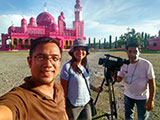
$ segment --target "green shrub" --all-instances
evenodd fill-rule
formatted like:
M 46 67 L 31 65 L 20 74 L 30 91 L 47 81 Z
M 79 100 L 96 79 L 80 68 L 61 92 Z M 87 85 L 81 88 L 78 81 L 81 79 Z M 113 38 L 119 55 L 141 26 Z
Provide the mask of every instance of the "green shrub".
M 23 45 L 21 45 L 21 47 L 23 50 L 25 46 Z
M 16 45 L 12 45 L 12 48 L 15 49 L 16 49 Z

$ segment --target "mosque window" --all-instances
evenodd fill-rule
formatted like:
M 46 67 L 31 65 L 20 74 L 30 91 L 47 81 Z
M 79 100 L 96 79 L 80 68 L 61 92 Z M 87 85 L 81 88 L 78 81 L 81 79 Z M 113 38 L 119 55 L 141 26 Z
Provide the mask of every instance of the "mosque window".
M 19 39 L 19 45 L 22 45 L 23 44 L 23 40 L 21 39 Z
M 17 40 L 18 39 L 14 38 L 14 43 L 13 41 L 14 45 L 17 45 Z
M 156 47 L 157 45 L 157 43 L 153 43 L 153 46 Z
M 60 33 L 62 33 L 62 25 L 60 23 Z
M 29 35 L 30 30 L 28 28 L 27 32 Z
M 28 45 L 29 43 L 28 39 L 25 39 L 25 45 Z
M 31 33 L 34 34 L 34 30 L 32 30 Z
M 66 40 L 66 45 L 68 45 L 68 40 Z
M 34 39 L 30 39 L 30 44 L 33 40 Z
M 44 31 L 40 30 L 40 34 L 43 34 L 43 32 Z
M 79 29 L 79 36 L 81 36 L 81 29 L 82 29 L 80 25 L 78 29 Z
M 72 41 L 70 39 L 70 44 L 72 47 Z
M 36 34 L 38 34 L 38 30 L 36 30 Z

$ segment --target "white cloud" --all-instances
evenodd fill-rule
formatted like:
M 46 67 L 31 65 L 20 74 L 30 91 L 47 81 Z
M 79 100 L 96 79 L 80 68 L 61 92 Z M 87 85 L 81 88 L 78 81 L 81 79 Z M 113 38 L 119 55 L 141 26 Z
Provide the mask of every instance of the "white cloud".
M 0 33 L 7 33 L 8 31 L 9 26 L 13 25 L 12 24 L 17 27 L 17 26 L 21 26 L 21 20 L 23 17 L 27 20 L 27 24 L 28 22 L 30 17 L 28 16 L 24 16 L 16 14 L 11 14 L 9 15 L 0 15 L 0 27 L 1 25 L 0 29 Z
M 126 32 L 127 32 L 127 26 L 121 26 L 110 24 L 102 24 L 96 21 L 85 21 L 85 35 L 88 37 L 92 37 L 90 38 L 97 37 L 98 39 L 105 38 L 108 40 L 110 35 L 112 35 L 112 36 L 113 42 L 116 36 L 118 37 L 122 34 Z
M 85 23 L 85 35 L 88 39 L 89 36 L 92 40 L 95 37 L 99 39 L 103 38 L 107 38 L 105 39 L 109 40 L 109 35 L 112 35 L 112 39 L 114 42 L 116 35 L 119 38 L 121 34 L 127 33 L 128 32 L 127 28 L 129 27 L 131 29 L 133 28 L 137 31 L 135 32 L 140 32 L 140 33 L 142 32 L 150 34 L 151 36 L 156 35 L 158 35 L 158 33 L 160 26 L 160 20 L 154 20 L 148 21 L 150 20 L 144 21 L 143 20 L 143 24 L 135 25 L 130 26 L 129 24 L 128 26 L 122 25 L 107 24 L 103 24 L 99 22 L 95 21 L 90 21 L 86 20 Z
M 142 23 L 144 24 L 139 25 L 136 25 L 135 27 L 137 32 L 142 32 L 149 33 L 151 35 L 158 35 L 158 31 L 160 30 L 160 20 L 146 20 Z

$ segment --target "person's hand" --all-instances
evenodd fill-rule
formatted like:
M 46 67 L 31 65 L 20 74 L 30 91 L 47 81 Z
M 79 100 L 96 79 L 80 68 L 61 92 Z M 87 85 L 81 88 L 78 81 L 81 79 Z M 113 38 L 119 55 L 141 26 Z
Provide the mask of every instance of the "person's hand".
M 97 92 L 102 92 L 103 90 L 103 88 L 99 87 L 94 90 Z
M 114 74 L 116 74 L 115 70 L 112 74 L 112 78 L 115 79 L 116 75 Z
M 148 100 L 146 103 L 145 107 L 147 111 L 151 111 L 154 107 L 154 100 Z

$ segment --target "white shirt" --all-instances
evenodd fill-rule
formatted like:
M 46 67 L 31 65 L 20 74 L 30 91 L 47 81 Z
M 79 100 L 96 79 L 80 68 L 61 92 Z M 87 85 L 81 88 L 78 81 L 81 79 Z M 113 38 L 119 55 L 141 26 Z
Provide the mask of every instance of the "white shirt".
M 129 97 L 135 99 L 139 100 L 148 99 L 149 95 L 149 91 L 148 80 L 151 79 L 155 78 L 155 76 L 152 64 L 147 60 L 142 58 L 139 58 L 138 62 L 135 62 L 137 63 L 127 65 L 125 64 L 120 68 L 122 69 L 118 72 L 118 76 L 122 77 L 123 78 L 124 78 L 125 85 L 124 88 L 124 94 Z

